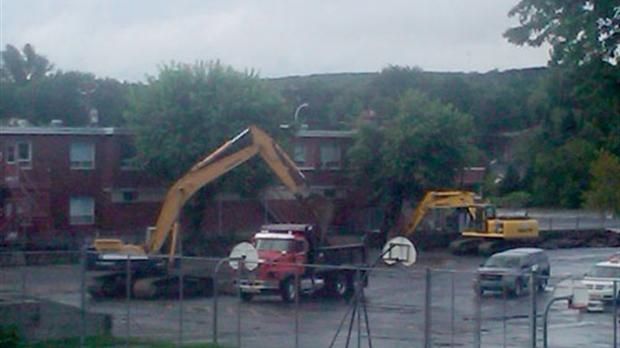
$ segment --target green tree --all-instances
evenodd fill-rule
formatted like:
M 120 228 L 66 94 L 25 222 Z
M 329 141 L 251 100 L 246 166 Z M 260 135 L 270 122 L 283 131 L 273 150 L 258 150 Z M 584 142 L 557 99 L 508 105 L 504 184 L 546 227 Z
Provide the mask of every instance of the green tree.
M 584 193 L 585 207 L 602 212 L 612 212 L 620 215 L 620 159 L 616 156 L 606 151 L 601 151 L 590 167 L 590 176 L 591 174 L 590 189 Z
M 519 174 L 517 170 L 514 165 L 508 165 L 507 170 L 506 168 L 506 173 L 503 179 L 500 183 L 498 189 L 500 195 L 505 195 L 515 191 L 518 191 L 520 188 L 521 179 Z
M 537 203 L 574 207 L 580 207 L 584 197 L 584 192 L 589 189 L 588 168 L 597 151 L 607 151 L 616 156 L 620 155 L 620 73 L 620 68 L 617 64 L 620 57 L 620 5 L 614 0 L 583 0 L 570 2 L 558 0 L 545 1 L 531 0 L 521 0 L 508 14 L 519 18 L 520 25 L 507 30 L 504 35 L 510 42 L 520 45 L 540 46 L 544 43 L 550 44 L 552 48 L 550 63 L 551 73 L 547 82 L 548 107 L 539 109 L 543 114 L 537 141 L 532 144 L 533 164 L 527 176 L 530 187 Z
M 576 1 L 554 0 L 522 0 L 509 12 L 509 16 L 518 16 L 520 25 L 507 30 L 504 35 L 511 43 L 538 47 L 545 43 L 549 43 L 552 47 L 552 62 L 558 64 L 579 65 L 597 60 L 616 63 L 620 57 L 620 6 L 616 0 L 580 0 Z
M 127 111 L 125 117 L 129 126 L 136 133 L 137 162 L 166 180 L 171 181 L 187 171 L 189 167 L 219 145 L 251 124 L 256 124 L 270 134 L 275 134 L 279 124 L 283 122 L 285 113 L 282 109 L 282 101 L 278 94 L 267 88 L 262 80 L 253 72 L 239 72 L 218 62 L 200 62 L 193 65 L 173 63 L 161 67 L 158 77 L 150 77 L 146 85 L 137 85 L 130 89 Z M 237 190 L 256 190 L 257 184 L 254 177 L 245 176 L 246 180 L 237 180 Z M 228 175 L 220 181 L 235 181 Z M 240 168 L 236 172 L 245 170 Z
M 384 228 L 388 229 L 392 226 L 404 199 L 420 198 L 425 190 L 442 189 L 454 185 L 455 172 L 468 163 L 468 154 L 473 153 L 470 141 L 472 130 L 472 121 L 470 116 L 459 112 L 450 105 L 443 104 L 437 99 L 431 99 L 425 94 L 417 91 L 409 90 L 404 93 L 399 101 L 396 114 L 381 126 L 367 125 L 362 128 L 350 153 L 351 159 L 350 166 L 354 178 L 371 187 L 370 197 L 374 199 L 385 208 Z
M 398 100 L 411 89 L 421 90 L 426 81 L 421 69 L 417 68 L 396 66 L 389 66 L 381 71 L 370 83 L 368 90 L 368 99 L 373 109 L 377 111 L 381 116 L 395 115 L 398 107 Z
M 580 208 L 583 202 L 583 192 L 589 188 L 589 165 L 595 157 L 596 150 L 592 144 L 582 139 L 577 138 L 569 141 L 556 149 L 541 151 L 536 157 L 534 165 L 534 175 L 532 192 L 534 201 L 537 205 L 574 208 Z
M 27 43 L 21 52 L 14 45 L 7 44 L 5 51 L 2 51 L 2 58 L 0 61 L 0 75 L 2 79 L 14 82 L 21 85 L 33 80 L 38 80 L 46 76 L 49 72 L 53 70 L 53 65 L 49 63 L 48 59 L 44 56 L 37 54 L 33 46 Z

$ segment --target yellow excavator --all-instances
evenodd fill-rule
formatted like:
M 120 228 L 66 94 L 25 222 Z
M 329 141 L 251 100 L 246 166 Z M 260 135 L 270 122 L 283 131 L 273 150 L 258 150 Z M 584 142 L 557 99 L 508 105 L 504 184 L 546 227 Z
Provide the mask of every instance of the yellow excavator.
M 184 294 L 195 295 L 208 294 L 212 288 L 212 280 L 210 276 L 181 275 L 173 272 L 179 226 L 178 220 L 182 207 L 199 189 L 257 155 L 261 157 L 284 184 L 297 198 L 304 199 L 309 197 L 309 191 L 305 185 L 305 178 L 288 155 L 265 133 L 255 126 L 251 126 L 219 147 L 193 166 L 187 173 L 175 182 L 167 192 L 155 227 L 150 227 L 147 231 L 146 239 L 142 245 L 128 244 L 117 238 L 96 238 L 87 256 L 87 268 L 92 271 L 101 271 L 93 279 L 87 291 L 95 298 L 123 296 L 130 290 L 131 295 L 140 298 L 152 298 L 175 295 L 182 286 Z M 250 144 L 235 152 L 232 147 L 247 138 L 251 139 Z M 162 251 L 167 244 L 167 251 Z
M 487 255 L 506 248 L 519 245 L 527 245 L 535 243 L 539 235 L 538 221 L 526 216 L 509 216 L 501 217 L 497 215 L 495 206 L 485 201 L 478 199 L 474 192 L 455 190 L 446 190 L 444 191 L 429 191 L 417 205 L 402 232 L 408 239 L 412 237 L 430 211 L 440 209 L 449 209 L 448 219 L 455 221 L 451 227 L 458 229 L 460 237 L 450 242 L 449 247 L 450 251 L 455 254 L 463 254 L 477 252 L 483 255 Z M 433 238 L 433 231 L 427 234 L 427 238 Z

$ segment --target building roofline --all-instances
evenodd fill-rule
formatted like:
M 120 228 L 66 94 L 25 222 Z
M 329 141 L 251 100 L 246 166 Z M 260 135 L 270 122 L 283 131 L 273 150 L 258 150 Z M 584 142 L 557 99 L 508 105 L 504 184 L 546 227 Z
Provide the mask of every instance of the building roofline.
M 296 133 L 296 137 L 305 138 L 319 137 L 322 138 L 330 137 L 337 138 L 351 138 L 358 132 L 349 130 L 348 131 L 328 130 L 301 130 Z
M 10 127 L 0 126 L 0 135 L 108 135 L 131 134 L 130 130 L 124 128 L 106 127 L 35 127 L 31 126 L 21 127 Z

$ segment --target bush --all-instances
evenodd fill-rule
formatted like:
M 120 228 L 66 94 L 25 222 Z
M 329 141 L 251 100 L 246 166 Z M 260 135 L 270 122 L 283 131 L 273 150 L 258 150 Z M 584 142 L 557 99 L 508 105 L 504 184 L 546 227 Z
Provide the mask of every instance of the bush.
M 9 326 L 0 326 L 0 346 L 4 348 L 16 348 L 22 346 L 21 341 L 19 337 L 17 328 L 14 324 Z

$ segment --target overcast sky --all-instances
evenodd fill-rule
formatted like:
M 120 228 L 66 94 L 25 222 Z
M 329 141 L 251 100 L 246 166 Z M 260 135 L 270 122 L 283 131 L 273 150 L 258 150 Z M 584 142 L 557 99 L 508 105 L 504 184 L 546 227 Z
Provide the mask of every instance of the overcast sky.
M 158 66 L 172 61 L 185 63 L 218 60 L 239 70 L 253 69 L 262 77 L 272 77 L 349 72 L 377 72 L 390 65 L 418 67 L 426 71 L 485 71 L 545 66 L 548 58 L 548 48 L 532 48 L 513 46 L 502 37 L 502 32 L 518 22 L 506 14 L 519 0 L 0 0 L 2 49 L 9 43 L 21 49 L 28 42 L 60 70 L 88 72 L 100 77 L 131 81 L 143 80 L 146 75 L 157 75 Z

